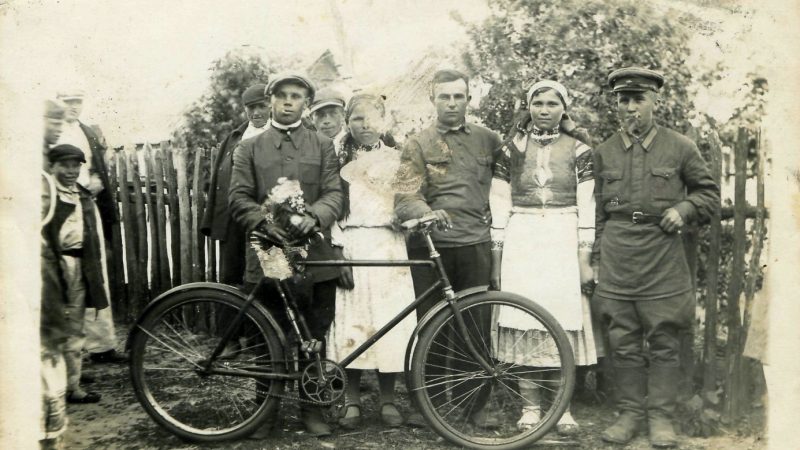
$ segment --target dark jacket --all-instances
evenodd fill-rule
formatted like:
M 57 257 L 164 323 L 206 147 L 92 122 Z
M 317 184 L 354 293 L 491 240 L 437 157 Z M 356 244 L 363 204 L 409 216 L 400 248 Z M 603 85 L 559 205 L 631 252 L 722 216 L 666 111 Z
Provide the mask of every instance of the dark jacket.
M 80 198 L 83 215 L 83 253 L 81 265 L 86 286 L 86 307 L 91 308 L 102 309 L 110 305 L 105 290 L 100 245 L 104 245 L 99 240 L 94 210 L 94 202 L 89 191 L 79 185 Z M 75 209 L 74 205 L 65 202 L 58 198 L 53 219 L 43 228 L 43 237 L 52 251 L 52 257 L 57 261 L 61 260 L 59 234 L 62 226 L 66 220 Z M 63 274 L 59 275 L 63 281 Z
M 212 167 L 207 201 L 200 229 L 202 233 L 217 241 L 225 238 L 227 230 L 233 220 L 230 214 L 228 206 L 228 195 L 231 179 L 233 160 L 233 151 L 249 125 L 249 121 L 245 121 L 225 138 L 221 145 Z
M 229 207 L 234 219 L 249 232 L 253 230 L 266 219 L 261 206 L 280 177 L 299 180 L 308 212 L 318 220 L 321 229 L 326 233 L 330 233 L 330 227 L 341 213 L 343 198 L 338 163 L 332 140 L 321 134 L 307 129 L 302 126 L 288 135 L 272 127 L 256 137 L 240 142 L 234 151 L 232 176 L 229 194 Z M 249 245 L 246 251 L 246 265 L 245 282 L 256 282 L 264 277 L 254 251 Z M 337 278 L 339 271 L 337 267 L 315 267 L 307 270 L 312 282 L 319 282 Z M 333 249 L 327 240 L 309 248 L 308 260 L 334 259 Z
M 58 351 L 59 346 L 65 343 L 68 336 L 70 335 L 64 312 L 64 307 L 67 303 L 66 286 L 61 270 L 59 262 L 60 257 L 57 242 L 53 242 L 51 233 L 45 233 L 46 228 L 42 228 L 41 250 L 41 262 L 40 269 L 42 277 L 40 315 L 40 333 L 41 343 L 44 348 L 51 351 Z M 51 199 L 50 194 L 50 186 L 43 180 L 43 194 L 42 198 L 43 208 L 43 218 L 49 209 Z
M 106 146 L 96 132 L 88 126 L 79 122 L 81 128 L 89 143 L 92 155 L 92 167 L 91 172 L 96 173 L 100 176 L 104 189 L 98 194 L 95 200 L 99 211 L 106 240 L 111 238 L 111 225 L 119 220 L 117 208 L 110 190 L 110 182 L 108 170 L 105 161 Z

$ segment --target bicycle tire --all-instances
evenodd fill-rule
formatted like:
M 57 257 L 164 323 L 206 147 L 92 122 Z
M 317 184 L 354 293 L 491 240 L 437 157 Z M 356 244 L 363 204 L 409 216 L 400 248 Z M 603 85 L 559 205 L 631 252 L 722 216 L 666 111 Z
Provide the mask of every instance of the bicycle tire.
M 445 308 L 436 314 L 420 332 L 412 356 L 409 392 L 420 413 L 438 434 L 456 445 L 479 449 L 510 450 L 529 446 L 546 434 L 557 422 L 568 406 L 574 389 L 575 377 L 575 363 L 568 337 L 554 317 L 538 304 L 521 296 L 505 292 L 489 291 L 470 296 L 456 302 L 477 349 L 495 372 L 491 375 L 471 357 L 466 342 L 455 327 L 456 320 L 452 307 Z M 516 342 L 527 343 L 527 347 L 508 348 L 508 341 L 500 338 L 497 317 L 502 308 L 516 315 L 533 328 L 527 330 L 512 330 L 523 334 Z M 542 417 L 531 428 L 524 430 L 516 428 L 525 406 L 532 406 L 536 403 L 520 387 L 524 384 L 537 387 Z M 511 360 L 515 358 L 528 361 L 537 356 L 531 350 L 530 342 L 540 342 L 543 350 L 557 351 L 558 366 L 541 368 Z M 479 412 L 497 422 L 476 421 Z M 486 322 L 479 326 L 482 316 Z
M 203 359 L 207 359 L 221 338 L 224 324 L 215 327 L 213 322 L 226 314 L 229 321 L 244 306 L 244 300 L 224 291 L 211 288 L 201 288 L 177 292 L 146 312 L 131 332 L 131 378 L 136 397 L 150 417 L 161 426 L 181 439 L 194 442 L 209 443 L 243 438 L 255 431 L 268 416 L 277 412 L 279 399 L 271 395 L 283 392 L 284 382 L 280 380 L 258 381 L 254 378 L 219 375 L 202 375 L 197 371 Z M 240 343 L 245 342 L 234 358 L 214 363 L 230 369 L 256 365 L 270 368 L 277 373 L 285 373 L 284 351 L 276 330 L 261 310 L 253 304 L 244 317 Z

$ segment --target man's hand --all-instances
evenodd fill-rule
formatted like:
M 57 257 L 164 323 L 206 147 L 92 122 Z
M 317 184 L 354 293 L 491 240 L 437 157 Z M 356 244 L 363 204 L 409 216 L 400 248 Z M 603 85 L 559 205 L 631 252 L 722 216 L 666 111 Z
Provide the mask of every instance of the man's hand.
M 428 214 L 434 217 L 437 222 L 437 227 L 441 230 L 446 230 L 452 228 L 452 221 L 448 213 L 444 210 L 435 210 Z
M 100 176 L 96 174 L 92 174 L 89 181 L 88 186 L 85 187 L 89 190 L 92 196 L 95 197 L 104 189 Z
M 662 215 L 662 219 L 659 225 L 666 233 L 680 232 L 680 229 L 684 226 L 684 222 L 680 214 L 675 208 L 669 208 L 664 211 Z
M 337 281 L 337 285 L 343 289 L 350 290 L 354 288 L 354 281 L 353 276 L 352 267 L 348 266 L 341 266 L 339 269 L 340 272 Z M 334 247 L 334 254 L 336 259 L 342 260 L 346 259 L 343 254 L 343 251 L 341 247 Z
M 301 215 L 293 215 L 289 220 L 289 232 L 292 238 L 297 239 L 308 235 L 314 228 L 317 224 L 317 220 L 313 217 L 307 214 Z
M 278 243 L 282 246 L 285 245 L 289 238 L 289 236 L 287 232 L 275 223 L 262 222 L 256 229 L 267 236 L 270 239 Z

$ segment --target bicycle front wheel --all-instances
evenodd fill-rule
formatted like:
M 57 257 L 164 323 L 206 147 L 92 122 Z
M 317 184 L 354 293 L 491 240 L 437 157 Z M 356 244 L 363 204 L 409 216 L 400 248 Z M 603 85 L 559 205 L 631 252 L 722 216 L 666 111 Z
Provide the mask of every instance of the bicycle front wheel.
M 173 295 L 145 314 L 131 333 L 131 377 L 136 396 L 146 411 L 157 423 L 182 439 L 198 442 L 214 442 L 245 437 L 255 431 L 267 416 L 276 412 L 279 400 L 273 396 L 283 391 L 283 381 L 258 379 L 238 372 L 260 372 L 284 373 L 283 350 L 274 328 L 261 311 L 254 306 L 248 310 L 230 343 L 228 354 L 213 363 L 210 371 L 205 371 L 205 363 L 222 338 L 224 331 L 244 305 L 245 301 L 227 292 L 211 289 L 191 289 Z M 216 369 L 229 371 L 225 374 L 213 373 Z
M 471 448 L 505 450 L 526 447 L 542 437 L 555 425 L 569 404 L 575 383 L 575 367 L 572 350 L 565 333 L 553 316 L 537 304 L 520 296 L 504 292 L 485 292 L 457 302 L 467 330 L 467 336 L 461 334 L 453 308 L 447 307 L 436 314 L 422 330 L 413 351 L 409 389 L 420 412 L 436 432 L 454 444 Z M 479 363 L 470 347 L 487 362 L 489 371 Z

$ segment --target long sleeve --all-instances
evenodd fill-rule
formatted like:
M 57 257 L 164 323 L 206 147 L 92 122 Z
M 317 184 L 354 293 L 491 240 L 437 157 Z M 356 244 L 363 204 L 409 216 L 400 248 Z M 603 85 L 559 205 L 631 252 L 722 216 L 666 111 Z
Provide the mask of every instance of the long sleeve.
M 596 213 L 594 191 L 595 180 L 594 176 L 592 151 L 589 147 L 578 141 L 576 148 L 576 175 L 577 179 L 576 198 L 578 217 L 578 236 L 580 249 L 591 249 L 595 240 L 595 227 Z
M 491 237 L 492 241 L 504 241 L 505 229 L 510 216 L 512 207 L 511 188 L 509 182 L 496 177 L 492 179 L 490 190 L 489 199 L 492 220 Z
M 419 218 L 432 211 L 423 193 L 426 187 L 426 171 L 421 148 L 417 142 L 412 140 L 403 150 L 395 184 L 397 192 L 395 196 L 395 212 L 400 222 Z
M 328 229 L 340 215 L 343 207 L 344 198 L 342 190 L 342 183 L 339 174 L 339 163 L 334 148 L 333 141 L 327 140 L 321 151 L 320 188 L 320 194 L 317 200 L 312 204 L 307 207 L 310 214 L 317 218 L 321 229 Z
M 257 194 L 256 178 L 254 173 L 253 154 L 252 146 L 245 147 L 240 142 L 234 150 L 231 183 L 229 194 L 229 205 L 233 218 L 249 232 L 255 229 L 265 218 L 260 206 L 256 200 Z
M 687 195 L 684 200 L 673 206 L 686 222 L 696 220 L 701 223 L 707 222 L 719 206 L 720 202 L 720 194 L 719 187 L 712 178 L 707 164 L 703 159 L 695 144 L 691 144 L 685 152 L 682 167 L 682 174 L 684 183 L 687 188 Z
M 600 246 L 605 224 L 608 217 L 604 208 L 602 201 L 603 181 L 602 174 L 603 170 L 602 157 L 600 152 L 594 152 L 593 159 L 593 173 L 598 175 L 594 177 L 593 190 L 595 218 L 594 222 L 595 232 L 595 237 L 592 249 L 592 263 L 598 263 L 601 257 Z

